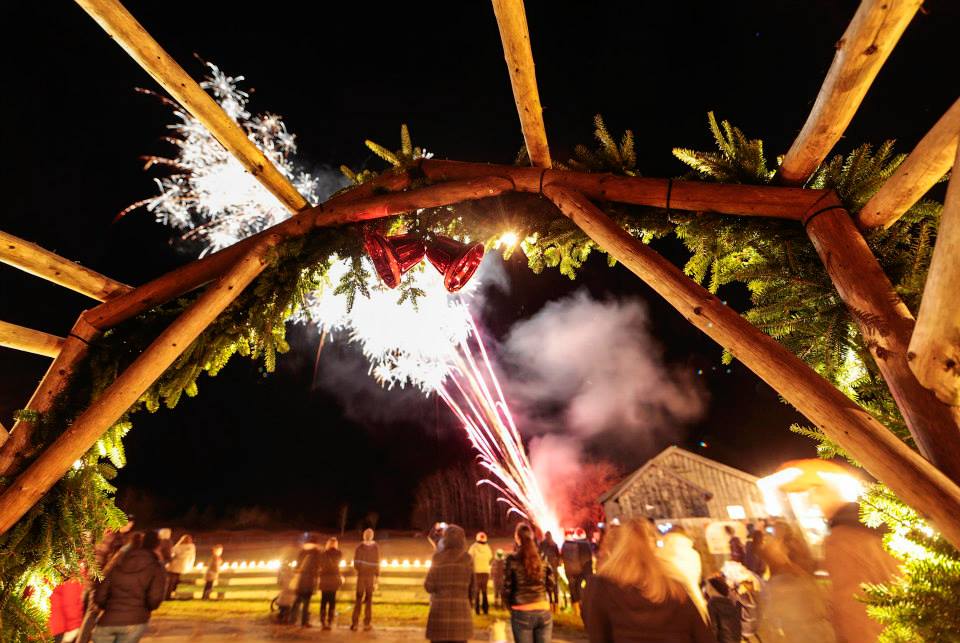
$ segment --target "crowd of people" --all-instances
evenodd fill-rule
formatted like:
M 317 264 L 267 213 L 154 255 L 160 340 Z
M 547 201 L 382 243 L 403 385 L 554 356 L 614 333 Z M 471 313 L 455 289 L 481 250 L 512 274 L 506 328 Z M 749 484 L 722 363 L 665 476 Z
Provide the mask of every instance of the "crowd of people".
M 726 527 L 729 557 L 718 570 L 704 575 L 704 560 L 690 535 L 676 526 L 663 533 L 648 519 L 631 519 L 609 526 L 595 543 L 580 529 L 566 530 L 562 544 L 525 523 L 517 524 L 510 553 L 492 549 L 485 532 L 477 532 L 470 545 L 462 527 L 437 523 L 428 537 L 435 550 L 423 586 L 431 598 L 425 633 L 429 641 L 466 641 L 474 636 L 474 615 L 488 614 L 491 607 L 508 610 L 514 643 L 550 643 L 554 619 L 563 598 L 582 620 L 591 643 L 814 643 L 850 643 L 876 640 L 879 628 L 855 597 L 862 582 L 884 582 L 895 570 L 895 562 L 882 550 L 879 534 L 856 521 L 857 506 L 825 495 L 817 500 L 832 524 L 821 565 L 830 575 L 829 593 L 814 575 L 816 565 L 807 543 L 795 526 L 783 521 L 747 525 L 745 543 L 731 525 Z M 64 580 L 51 594 L 50 628 L 58 643 L 137 643 L 145 631 L 152 611 L 175 594 L 181 575 L 191 570 L 198 554 L 189 534 L 172 544 L 170 530 L 134 531 L 132 522 L 106 536 L 95 550 L 101 579 L 95 582 L 81 572 Z M 337 538 L 306 537 L 292 565 L 282 564 L 278 575 L 280 623 L 310 627 L 310 607 L 315 592 L 320 592 L 320 625 L 327 630 L 334 627 L 338 592 L 344 584 L 341 549 Z M 379 582 L 382 557 L 372 529 L 366 529 L 352 557 L 356 583 L 350 630 L 372 629 L 373 596 Z M 209 598 L 223 563 L 223 546 L 215 545 L 205 566 L 203 599 Z

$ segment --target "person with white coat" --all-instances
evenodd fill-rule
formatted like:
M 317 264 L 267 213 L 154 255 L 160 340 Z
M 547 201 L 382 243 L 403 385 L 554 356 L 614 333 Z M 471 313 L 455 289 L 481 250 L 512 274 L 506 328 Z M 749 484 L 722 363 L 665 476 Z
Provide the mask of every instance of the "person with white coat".
M 173 547 L 171 551 L 171 559 L 167 566 L 168 577 L 167 592 L 168 599 L 173 599 L 182 574 L 189 573 L 193 569 L 196 558 L 196 547 L 190 535 L 185 533 L 177 542 Z

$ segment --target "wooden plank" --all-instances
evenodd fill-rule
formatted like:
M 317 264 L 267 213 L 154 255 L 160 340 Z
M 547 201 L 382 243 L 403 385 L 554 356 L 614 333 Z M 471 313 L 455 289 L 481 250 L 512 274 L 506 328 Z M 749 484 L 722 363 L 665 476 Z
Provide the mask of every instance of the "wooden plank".
M 779 171 L 779 181 L 787 185 L 802 184 L 818 167 L 844 133 L 876 76 L 923 0 L 863 0 L 837 46 L 835 56 L 811 111 L 801 131 L 784 158 Z
M 960 141 L 960 99 L 958 99 L 921 140 L 903 163 L 858 213 L 858 222 L 861 228 L 890 227 L 951 169 L 954 163 Z
M 953 405 L 956 410 L 960 404 L 960 213 L 960 148 L 956 153 L 951 181 L 948 187 L 935 248 L 921 302 L 916 326 L 909 344 L 910 366 L 922 385 L 930 389 L 942 402 Z
M 33 243 L 26 241 L 8 233 L 0 232 L 0 261 L 34 275 L 102 302 L 131 291 L 132 287 L 114 280 L 62 257 Z
M 869 414 L 772 338 L 760 331 L 650 248 L 631 236 L 582 195 L 563 187 L 549 185 L 543 191 L 566 215 L 612 256 L 637 275 L 670 303 L 696 327 L 733 352 L 735 356 L 842 447 L 868 470 L 924 516 L 928 517 L 951 543 L 960 546 L 960 488 L 933 465 L 901 441 Z
M 93 446 L 102 435 L 163 373 L 267 265 L 266 255 L 279 238 L 264 239 L 253 248 L 165 330 L 134 361 L 103 393 L 6 488 L 0 496 L 0 534 L 5 533 Z
M 75 323 L 65 340 L 62 349 L 50 366 L 25 407 L 36 414 L 46 413 L 53 405 L 57 397 L 67 384 L 76 368 L 87 354 L 89 342 L 99 335 L 98 331 L 84 321 L 82 314 Z M 6 439 L 0 442 L 0 477 L 8 477 L 17 467 L 19 460 L 32 455 L 30 441 L 35 427 L 33 423 L 22 418 L 15 422 Z
M 65 339 L 60 337 L 0 320 L 0 345 L 5 347 L 54 358 L 60 353 Z
M 513 184 L 501 178 L 481 177 L 418 188 L 410 191 L 381 193 L 374 189 L 362 191 L 364 198 L 334 198 L 324 204 L 305 209 L 296 215 L 260 233 L 213 254 L 174 270 L 134 290 L 127 295 L 89 310 L 85 315 L 88 322 L 97 328 L 106 329 L 149 309 L 195 289 L 217 277 L 259 240 L 272 235 L 288 238 L 307 233 L 316 227 L 333 226 L 394 215 L 422 208 L 443 206 L 466 200 L 494 196 L 510 190 Z
M 288 179 L 248 137 L 246 133 L 176 62 L 117 0 L 77 0 L 78 4 L 146 71 L 178 102 L 195 118 L 268 190 L 292 213 L 310 205 Z
M 524 4 L 523 0 L 492 0 L 494 10 L 502 42 L 516 105 L 528 154 L 533 165 L 548 168 L 552 166 L 536 78 L 534 62 Z
M 917 380 L 908 361 L 908 348 L 914 329 L 914 319 L 904 303 L 899 299 L 892 285 L 851 218 L 836 195 L 830 195 L 814 206 L 806 225 L 806 230 L 841 298 L 851 311 L 863 338 L 901 412 L 919 451 L 954 481 L 960 482 L 960 431 L 951 408 L 940 401 Z

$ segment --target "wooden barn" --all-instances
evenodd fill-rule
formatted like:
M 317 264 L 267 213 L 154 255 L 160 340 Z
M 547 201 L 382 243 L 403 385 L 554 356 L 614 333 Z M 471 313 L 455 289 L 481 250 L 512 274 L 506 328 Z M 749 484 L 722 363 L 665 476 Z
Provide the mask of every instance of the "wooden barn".
M 678 520 L 696 518 L 708 518 L 714 520 L 735 520 L 763 518 L 768 516 L 760 489 L 757 485 L 758 478 L 747 473 L 672 445 L 650 460 L 600 497 L 607 519 L 638 517 L 645 517 L 657 520 Z

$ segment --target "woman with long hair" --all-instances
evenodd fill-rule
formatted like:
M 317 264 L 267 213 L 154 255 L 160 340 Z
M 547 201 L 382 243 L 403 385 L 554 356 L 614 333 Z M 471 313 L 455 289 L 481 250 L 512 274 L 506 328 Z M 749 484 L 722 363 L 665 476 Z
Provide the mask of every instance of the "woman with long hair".
M 504 593 L 506 602 L 511 612 L 511 624 L 515 643 L 549 643 L 552 638 L 552 613 L 548 596 L 552 593 L 556 581 L 552 569 L 542 557 L 535 539 L 533 529 L 527 523 L 519 523 L 515 530 L 516 550 L 507 557 L 505 565 L 505 580 Z
M 717 643 L 714 637 L 687 591 L 683 574 L 658 557 L 656 551 L 656 532 L 647 520 L 632 519 L 623 522 L 610 542 L 609 550 L 598 571 L 588 582 L 583 599 L 583 616 L 590 643 Z
M 338 547 L 338 540 L 335 536 L 327 540 L 320 559 L 319 578 L 319 588 L 321 592 L 320 615 L 323 630 L 331 630 L 334 621 L 337 592 L 343 583 L 340 567 L 342 554 Z

